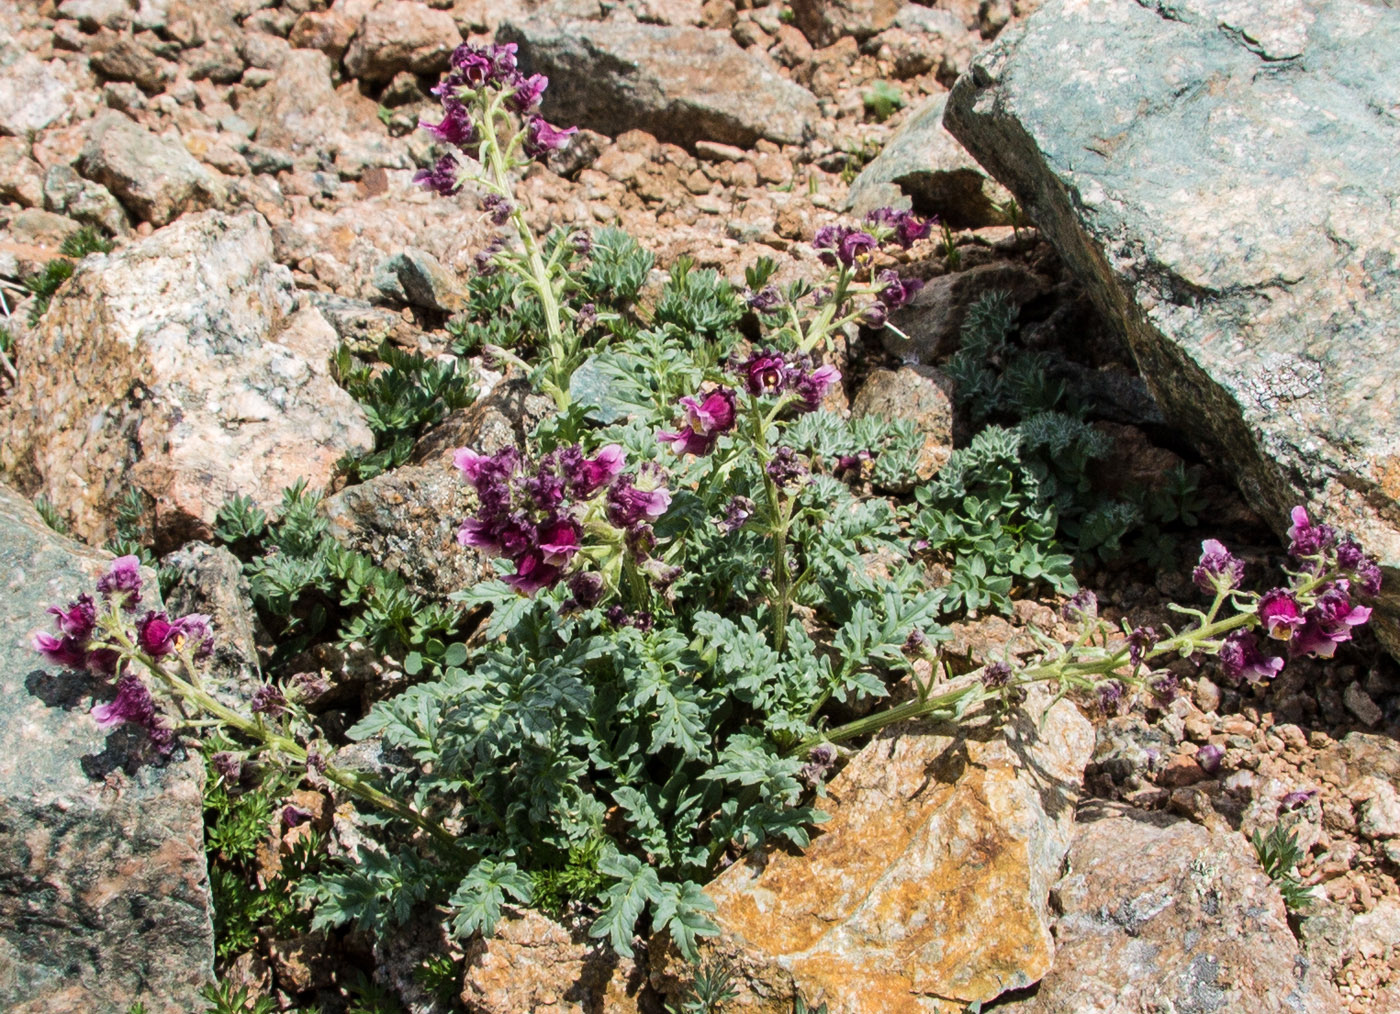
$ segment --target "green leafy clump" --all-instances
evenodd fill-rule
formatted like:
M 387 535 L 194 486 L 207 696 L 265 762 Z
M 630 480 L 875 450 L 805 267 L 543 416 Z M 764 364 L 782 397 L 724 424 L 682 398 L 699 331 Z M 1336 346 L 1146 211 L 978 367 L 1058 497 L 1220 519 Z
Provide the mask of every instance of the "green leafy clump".
M 875 82 L 869 91 L 861 96 L 867 114 L 877 122 L 883 123 L 905 104 L 901 91 L 891 83 L 882 79 Z
M 301 481 L 285 491 L 276 518 L 272 520 L 248 498 L 236 497 L 225 503 L 216 516 L 215 537 L 242 558 L 260 618 L 277 639 L 274 666 L 322 640 L 333 639 L 344 644 L 358 641 L 398 660 L 416 659 L 413 670 L 438 664 L 447 654 L 447 641 L 462 625 L 461 611 L 448 604 L 429 602 L 409 591 L 399 575 L 374 565 L 368 557 L 342 546 L 329 532 L 329 523 L 318 509 L 321 498 Z
M 47 526 L 58 534 L 65 535 L 69 533 L 69 528 L 65 520 L 49 498 L 42 494 L 38 494 L 33 501 L 33 505 Z
M 295 780 L 273 770 L 266 771 L 257 785 L 245 790 L 231 784 L 214 768 L 211 759 L 215 752 L 230 745 L 218 740 L 206 750 L 207 771 L 204 804 L 208 863 L 213 905 L 216 953 L 220 960 L 229 959 L 254 947 L 264 930 L 283 937 L 307 930 L 310 914 L 296 901 L 295 886 L 321 866 L 323 851 L 320 836 L 314 833 L 300 839 L 291 853 L 281 857 L 277 873 L 266 883 L 259 882 L 258 851 L 267 846 L 278 820 L 277 810 L 280 802 L 295 785 Z
M 401 351 L 386 341 L 377 350 L 378 363 L 367 363 L 354 356 L 346 346 L 339 347 L 334 362 L 336 380 L 364 409 L 368 424 L 375 437 L 375 450 L 365 455 L 342 460 L 341 466 L 352 480 L 361 481 L 403 464 L 410 456 L 415 440 L 425 429 L 445 417 L 448 412 L 472 404 L 476 392 L 467 379 L 458 372 L 457 362 L 434 360 L 419 354 Z
M 670 1008 L 671 1014 L 722 1014 L 727 1003 L 739 996 L 734 984 L 734 970 L 727 962 L 708 959 L 695 965 L 692 977 L 681 996 L 679 1005 Z
M 64 282 L 71 278 L 76 268 L 76 262 L 93 253 L 106 253 L 111 251 L 113 245 L 91 226 L 85 226 L 64 239 L 60 247 L 61 257 L 51 260 L 38 272 L 24 280 L 24 286 L 35 296 L 28 317 L 29 326 L 34 326 L 47 311 L 53 297 Z
M 1297 874 L 1297 867 L 1304 857 L 1304 851 L 1300 846 L 1295 832 L 1288 831 L 1282 823 L 1276 825 L 1265 835 L 1257 828 L 1251 835 L 1251 843 L 1264 870 L 1279 889 L 1287 908 L 1291 912 L 1299 912 L 1308 907 L 1312 900 L 1311 892 L 1303 885 Z

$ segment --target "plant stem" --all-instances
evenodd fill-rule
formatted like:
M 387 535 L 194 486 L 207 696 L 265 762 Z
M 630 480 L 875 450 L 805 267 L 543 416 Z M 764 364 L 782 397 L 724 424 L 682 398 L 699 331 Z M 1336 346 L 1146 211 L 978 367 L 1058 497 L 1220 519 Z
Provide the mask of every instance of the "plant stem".
M 549 268 L 542 257 L 538 243 L 518 201 L 511 200 L 511 220 L 520 239 L 529 273 L 527 281 L 540 300 L 545 319 L 550 363 L 547 369 L 546 388 L 561 413 L 568 409 L 571 401 L 568 390 L 571 373 L 569 353 L 562 325 L 560 307 Z M 483 134 L 481 147 L 491 184 L 499 196 L 509 200 L 514 196 L 509 173 L 509 166 L 496 131 L 496 121 L 501 112 L 499 95 L 488 103 L 482 120 Z

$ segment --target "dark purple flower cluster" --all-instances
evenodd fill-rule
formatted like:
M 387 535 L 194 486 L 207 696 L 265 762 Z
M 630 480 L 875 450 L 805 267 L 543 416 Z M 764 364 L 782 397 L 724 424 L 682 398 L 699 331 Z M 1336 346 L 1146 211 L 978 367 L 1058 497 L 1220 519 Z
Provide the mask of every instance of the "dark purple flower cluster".
M 1197 566 L 1193 569 L 1192 579 L 1196 586 L 1208 594 L 1216 594 L 1218 590 L 1228 591 L 1240 586 L 1244 573 L 1244 563 L 1232 555 L 1224 545 L 1217 540 L 1212 539 L 1202 542 L 1202 554 Z
M 99 608 L 93 597 L 84 593 L 63 607 L 49 607 L 56 632 L 38 631 L 32 637 L 32 647 L 50 661 L 70 668 L 84 669 L 106 678 L 116 677 L 117 698 L 94 708 L 92 714 L 103 729 L 129 721 L 146 729 L 159 751 L 168 752 L 173 744 L 173 731 L 161 720 L 149 690 L 134 673 L 120 669 L 121 656 L 99 629 Z M 195 613 L 173 619 L 163 611 L 148 611 L 137 618 L 142 586 L 139 559 L 133 555 L 116 559 L 95 585 L 109 612 L 103 614 L 120 620 L 125 640 L 154 661 L 182 651 L 198 661 L 212 652 L 213 639 L 209 616 Z
M 799 769 L 798 776 L 809 788 L 813 788 L 823 781 L 834 766 L 838 758 L 836 748 L 830 744 L 820 744 L 812 749 L 809 753 L 807 762 Z
M 535 464 L 528 464 L 513 446 L 486 457 L 465 449 L 457 451 L 454 462 L 478 494 L 478 514 L 462 523 L 458 542 L 510 560 L 517 570 L 504 581 L 522 594 L 531 595 L 560 581 L 581 548 L 589 502 L 605 491 L 600 508 L 608 522 L 624 532 L 627 546 L 639 560 L 655 543 L 650 524 L 668 509 L 671 498 L 658 473 L 645 470 L 639 477 L 621 474 L 625 463 L 620 445 L 605 446 L 590 459 L 575 445 L 544 454 Z M 601 598 L 602 591 L 573 582 L 570 589 L 578 601 Z
M 819 259 L 828 266 L 856 267 L 867 264 L 879 248 L 879 242 L 869 233 L 843 226 L 827 225 L 818 229 L 813 238 L 813 248 L 819 252 Z
M 754 396 L 777 396 L 789 393 L 795 395 L 800 409 L 805 412 L 818 410 L 829 388 L 841 379 L 841 373 L 833 364 L 813 368 L 808 357 L 786 356 L 772 350 L 763 350 L 756 353 L 735 368 L 747 391 Z
M 887 230 L 893 239 L 903 248 L 907 250 L 918 240 L 927 237 L 931 231 L 933 220 L 921 218 L 910 211 L 884 207 L 869 212 L 865 218 L 865 223 L 880 232 Z
M 736 418 L 736 392 L 728 387 L 720 387 L 709 393 L 702 401 L 694 397 L 683 397 L 680 402 L 685 411 L 685 425 L 681 430 L 674 432 L 664 431 L 657 434 L 659 442 L 670 443 L 675 453 L 702 456 L 712 451 L 720 435 L 733 429 Z
M 439 140 L 475 156 L 475 147 L 480 141 L 468 104 L 471 95 L 488 90 L 505 94 L 505 105 L 524 118 L 523 151 L 533 159 L 563 147 L 577 128 L 559 129 L 546 122 L 537 112 L 549 78 L 539 74 L 526 76 L 518 69 L 516 43 L 485 45 L 462 44 L 452 53 L 449 71 L 432 91 L 442 104 L 443 116 L 439 122 L 420 121 L 419 126 Z M 456 193 L 461 187 L 459 165 L 453 155 L 445 155 L 432 168 L 419 171 L 413 181 L 445 196 Z
M 890 312 L 907 303 L 922 289 L 924 282 L 919 279 L 901 279 L 897 272 L 888 269 L 880 272 L 876 280 L 882 287 L 876 296 L 876 301 L 866 309 L 862 322 L 873 328 L 883 327 L 887 320 Z
M 753 515 L 756 505 L 750 498 L 736 495 L 727 503 L 723 516 L 715 522 L 716 527 L 724 534 L 732 534 L 742 528 Z
M 1351 602 L 1354 583 L 1366 595 L 1374 596 L 1380 589 L 1380 567 L 1351 540 L 1341 541 L 1329 525 L 1312 523 L 1304 507 L 1291 510 L 1290 555 L 1311 562 L 1313 576 L 1344 575 L 1331 577 L 1304 597 L 1300 588 L 1273 588 L 1260 596 L 1254 610 L 1260 629 L 1267 638 L 1288 643 L 1291 656 L 1333 657 L 1337 646 L 1351 638 L 1354 628 L 1370 620 L 1371 608 Z M 1265 654 L 1253 633 L 1238 630 L 1227 637 L 1218 654 L 1224 673 L 1233 678 L 1254 682 L 1270 679 L 1283 669 L 1284 658 Z M 1207 540 L 1192 580 L 1210 594 L 1237 589 L 1243 576 L 1243 564 L 1217 540 Z
M 780 489 L 796 487 L 802 483 L 810 472 L 791 448 L 786 446 L 779 446 L 765 467 L 765 472 Z

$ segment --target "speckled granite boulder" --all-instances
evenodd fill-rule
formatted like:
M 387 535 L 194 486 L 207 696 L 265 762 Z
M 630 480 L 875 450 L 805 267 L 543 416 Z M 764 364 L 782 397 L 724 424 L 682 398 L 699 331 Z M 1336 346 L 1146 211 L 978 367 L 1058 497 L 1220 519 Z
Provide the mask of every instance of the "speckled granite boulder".
M 726 33 L 693 28 L 614 22 L 555 20 L 541 18 L 503 23 L 498 38 L 519 43 L 522 67 L 548 75 L 551 85 L 544 98 L 543 114 L 559 125 L 577 125 L 613 135 L 638 127 L 663 140 L 689 146 L 703 139 L 746 147 L 763 138 L 782 143 L 801 142 L 821 117 L 815 99 L 806 89 L 780 76 L 772 64 L 741 49 Z
M 235 217 L 208 212 L 189 216 L 112 254 L 87 258 L 27 341 L 12 402 L 0 413 L 0 472 L 25 493 L 44 492 L 81 537 L 98 544 L 110 537 L 115 509 L 135 487 L 146 499 L 159 548 L 168 549 L 194 538 L 208 538 L 218 507 L 239 492 L 267 506 L 279 502 L 282 489 L 303 478 L 314 488 L 327 483 L 340 456 L 373 448 L 362 410 L 330 376 L 328 361 L 338 342 L 334 329 L 310 306 L 299 308 L 290 272 L 274 261 L 271 231 L 263 218 L 252 211 Z
M 1067 858 L 1068 871 L 1053 889 L 1057 911 L 1055 964 L 1032 997 L 1006 1005 L 1004 1014 L 1138 1014 L 1145 1011 L 1251 1012 L 1255 1014 L 1334 1014 L 1344 1008 L 1325 971 L 1309 965 L 1289 927 L 1283 902 L 1243 835 L 1228 829 L 1214 830 L 1163 814 L 1114 807 L 1081 814 Z
M 1145 3 L 1126 0 L 1052 0 L 981 55 L 950 96 L 944 123 L 1010 189 L 1088 287 L 1101 310 L 1124 330 L 1147 380 L 1167 412 L 1238 479 L 1251 504 L 1283 530 L 1289 507 L 1303 501 L 1329 522 L 1350 529 L 1383 559 L 1388 586 L 1376 626 L 1393 651 L 1400 649 L 1400 394 L 1400 201 L 1400 75 L 1400 9 L 1357 0 Z
M 127 726 L 103 731 L 87 712 L 112 695 L 92 677 L 56 668 L 29 647 L 33 631 L 47 628 L 45 609 L 91 589 L 111 558 L 51 532 L 24 498 L 0 485 L 0 777 L 0 1009 L 9 1014 L 124 1014 L 140 999 L 150 1014 L 182 1014 L 203 1008 L 197 992 L 212 979 L 213 937 L 203 842 L 201 760 L 178 747 L 169 760 L 148 761 L 144 735 Z

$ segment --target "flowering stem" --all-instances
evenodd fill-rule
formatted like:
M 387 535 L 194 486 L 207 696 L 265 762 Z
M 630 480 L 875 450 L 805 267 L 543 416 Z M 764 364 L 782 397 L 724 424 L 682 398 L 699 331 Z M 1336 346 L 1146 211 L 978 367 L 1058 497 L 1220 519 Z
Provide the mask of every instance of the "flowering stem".
M 568 388 L 571 371 L 561 320 L 561 311 L 549 268 L 542 257 L 539 246 L 518 202 L 512 202 L 510 216 L 521 242 L 529 275 L 526 281 L 539 297 L 545 320 L 550 361 L 544 386 L 561 412 L 566 411 L 571 403 Z M 499 196 L 509 199 L 513 194 L 506 155 L 501 149 L 496 129 L 496 119 L 501 113 L 502 96 L 495 96 L 488 104 L 482 119 L 483 135 L 481 148 L 492 185 Z
M 156 659 L 142 651 L 130 641 L 119 621 L 105 625 L 113 640 L 110 646 L 143 666 L 160 680 L 181 704 L 189 703 L 200 711 L 214 717 L 219 723 L 261 743 L 263 749 L 282 755 L 298 765 L 305 765 L 308 752 L 293 739 L 278 732 L 259 719 L 248 718 L 227 707 L 207 692 L 161 666 Z M 450 851 L 457 851 L 457 840 L 445 828 L 371 785 L 355 772 L 327 763 L 324 770 L 325 777 L 358 798 L 412 823 Z M 190 668 L 189 659 L 184 658 L 186 669 Z

